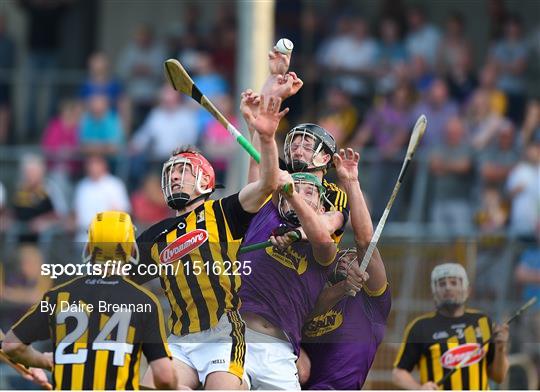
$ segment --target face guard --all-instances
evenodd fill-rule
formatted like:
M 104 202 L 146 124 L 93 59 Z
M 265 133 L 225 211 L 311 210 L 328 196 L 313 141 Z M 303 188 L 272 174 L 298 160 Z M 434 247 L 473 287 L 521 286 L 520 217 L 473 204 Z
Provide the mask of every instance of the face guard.
M 353 264 L 358 262 L 357 248 L 353 247 L 342 250 L 338 252 L 335 258 L 335 263 L 333 273 L 331 276 L 331 283 L 335 284 L 346 278 L 349 269 Z
M 431 276 L 431 287 L 437 309 L 444 308 L 450 310 L 456 309 L 466 303 L 468 295 L 469 281 L 465 270 L 460 264 L 454 263 L 447 263 L 436 266 L 433 270 Z M 448 297 L 445 293 L 448 285 L 448 290 L 455 290 L 456 294 L 452 297 Z M 457 287 L 453 287 L 452 284 L 457 280 Z M 456 278 L 454 279 L 448 279 L 446 278 Z
M 315 124 L 300 124 L 288 132 L 285 140 L 284 149 L 284 155 L 287 168 L 290 172 L 307 172 L 320 170 L 331 166 L 331 160 L 324 162 L 324 155 L 327 154 L 333 155 L 336 151 L 336 146 L 334 138 L 325 130 L 321 127 Z M 305 151 L 302 158 L 294 157 L 299 155 L 296 151 Z
M 104 263 L 109 260 L 114 261 L 129 262 L 137 264 L 139 260 L 139 252 L 135 238 L 135 228 L 129 215 L 125 212 L 113 211 L 105 211 L 95 215 L 88 229 L 88 238 L 87 243 L 83 250 L 83 261 L 86 263 L 90 262 L 97 263 Z
M 318 178 L 314 175 L 310 173 L 293 173 L 292 177 L 294 181 L 295 191 L 299 193 L 305 202 L 317 212 L 323 204 L 325 189 Z M 280 215 L 287 223 L 293 227 L 300 227 L 300 222 L 292 206 L 284 196 L 280 194 L 279 198 L 278 209 Z
M 162 191 L 165 199 L 170 208 L 177 210 L 181 210 L 200 196 L 210 195 L 215 190 L 215 174 L 211 165 L 200 153 L 184 152 L 172 157 L 163 165 L 162 174 Z M 202 184 L 203 176 L 206 175 L 210 177 L 208 185 L 204 188 Z

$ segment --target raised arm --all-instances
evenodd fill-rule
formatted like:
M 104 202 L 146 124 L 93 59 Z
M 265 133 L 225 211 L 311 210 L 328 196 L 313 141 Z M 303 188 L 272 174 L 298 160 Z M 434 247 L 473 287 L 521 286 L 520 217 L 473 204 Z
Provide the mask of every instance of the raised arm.
M 244 119 L 247 123 L 251 138 L 252 145 L 258 150 L 260 149 L 260 143 L 259 136 L 249 124 L 249 112 L 252 112 L 256 118 L 258 114 L 256 109 L 259 103 L 260 95 L 279 97 L 282 101 L 298 92 L 303 85 L 303 81 L 293 72 L 287 73 L 289 67 L 291 56 L 290 54 L 286 55 L 278 52 L 275 47 L 268 53 L 269 75 L 264 84 L 260 94 L 258 94 L 249 89 L 243 92 L 241 98 L 240 110 Z M 250 159 L 248 178 L 248 183 L 259 180 L 258 164 L 252 159 Z
M 358 170 L 359 154 L 348 147 L 348 150 L 341 149 L 339 153 L 334 155 L 334 163 L 336 167 L 336 171 L 340 184 L 345 190 L 347 194 L 350 208 L 350 218 L 352 226 L 359 259 L 360 260 L 367 249 L 373 235 L 373 227 L 370 214 L 361 190 L 358 175 Z M 371 260 L 366 270 L 369 276 L 369 280 L 365 284 L 369 292 L 378 292 L 386 286 L 387 282 L 385 267 L 378 251 L 374 252 Z
M 295 190 L 289 195 L 285 194 L 283 195 L 288 201 L 294 210 L 297 216 L 304 233 L 311 246 L 315 260 L 320 264 L 325 266 L 331 264 L 335 257 L 337 251 L 337 247 L 324 224 L 322 210 L 317 212 L 307 204 L 299 193 Z M 282 181 L 287 176 L 280 176 L 282 182 L 279 184 L 280 190 L 287 181 Z M 292 177 L 285 172 L 281 172 L 287 174 L 292 182 Z
M 258 134 L 255 131 L 250 124 L 250 121 L 257 116 L 258 107 L 260 103 L 260 95 L 255 93 L 250 88 L 241 93 L 240 111 L 248 127 L 251 142 L 254 148 L 258 151 L 260 150 L 260 142 Z M 260 176 L 258 163 L 251 156 L 249 160 L 248 177 L 248 184 L 259 180 Z
M 241 204 L 244 210 L 248 212 L 257 212 L 264 202 L 277 187 L 279 172 L 278 150 L 274 137 L 281 118 L 288 112 L 288 108 L 280 111 L 281 98 L 269 97 L 267 98 L 261 95 L 257 118 L 253 113 L 248 114 L 249 123 L 258 135 L 260 139 L 260 150 L 261 154 L 260 169 L 260 179 L 247 185 L 240 191 L 239 198 Z

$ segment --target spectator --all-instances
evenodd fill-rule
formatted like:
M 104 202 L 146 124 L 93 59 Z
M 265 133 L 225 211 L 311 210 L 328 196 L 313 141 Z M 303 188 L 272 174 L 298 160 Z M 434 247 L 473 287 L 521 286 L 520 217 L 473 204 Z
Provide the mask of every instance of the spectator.
M 21 159 L 21 169 L 20 182 L 17 187 L 13 200 L 13 206 L 14 224 L 11 228 L 10 238 L 26 242 L 38 241 L 45 246 L 50 244 L 53 227 L 59 223 L 61 217 L 66 215 L 68 207 L 64 196 L 55 184 L 45 178 L 46 171 L 44 162 L 40 156 L 28 155 Z
M 141 25 L 136 29 L 133 40 L 120 54 L 118 65 L 118 74 L 123 81 L 126 88 L 126 93 L 132 101 L 134 106 L 134 126 L 139 126 L 154 104 L 155 96 L 155 91 L 157 90 L 163 74 L 163 62 L 165 54 L 164 50 L 161 46 L 154 38 L 152 29 L 146 25 Z
M 202 149 L 215 171 L 217 183 L 223 184 L 225 183 L 228 170 L 231 160 L 238 148 L 237 144 L 224 127 L 217 120 L 213 119 L 208 124 L 202 136 Z M 215 101 L 217 107 L 234 126 L 238 128 L 239 124 L 234 112 L 232 97 L 227 95 L 223 95 L 218 97 Z
M 131 143 L 134 150 L 139 153 L 142 153 L 153 161 L 161 162 L 170 156 L 171 146 L 187 144 L 195 145 L 198 139 L 197 122 L 194 110 L 183 102 L 181 95 L 168 85 L 164 85 L 160 92 L 160 98 L 159 105 L 152 110 L 143 124 L 135 133 Z
M 8 72 L 13 72 L 15 61 L 15 45 L 13 39 L 7 34 L 6 20 L 4 14 L 0 14 L 0 70 L 8 73 L 2 75 L 0 78 L 0 144 L 5 144 L 12 135 L 8 135 L 11 124 L 11 81 L 13 78 Z
M 377 76 L 377 93 L 391 91 L 396 85 L 394 73 L 395 68 L 406 63 L 408 59 L 405 48 L 400 38 L 399 26 L 394 19 L 386 18 L 381 21 L 379 33 L 380 37 L 378 43 L 376 72 Z
M 512 201 L 511 207 L 510 226 L 510 232 L 525 241 L 534 240 L 534 235 L 540 223 L 540 132 L 536 132 L 530 144 L 525 147 L 525 156 L 510 173 L 506 185 L 507 192 Z
M 201 37 L 194 32 L 189 30 L 187 31 L 183 31 L 181 41 L 181 47 L 179 51 L 175 56 L 179 59 L 189 72 L 191 72 L 197 67 L 197 63 L 199 54 L 203 49 L 203 45 L 201 42 Z
M 531 100 L 528 105 L 525 118 L 520 135 L 521 138 L 520 142 L 523 146 L 529 144 L 534 135 L 540 134 L 540 100 Z
M 103 95 L 107 96 L 112 108 L 116 109 L 122 93 L 121 83 L 110 75 L 110 67 L 108 58 L 104 53 L 96 52 L 89 57 L 88 64 L 88 77 L 80 88 L 79 95 L 84 100 L 89 100 L 94 95 Z
M 118 114 L 111 110 L 108 99 L 105 95 L 93 95 L 90 99 L 87 105 L 87 112 L 83 115 L 80 126 L 80 144 L 83 150 L 88 153 L 100 153 L 113 154 L 117 152 L 124 139 L 124 131 Z
M 311 113 L 303 113 L 310 117 L 315 115 L 315 111 L 318 92 L 321 84 L 319 67 L 314 66 L 313 59 L 319 47 L 326 37 L 325 30 L 326 24 L 322 22 L 322 16 L 312 7 L 306 7 L 302 12 L 300 21 L 302 30 L 302 39 L 299 43 L 297 51 L 297 44 L 295 44 L 295 53 L 292 58 L 293 66 L 300 70 L 299 74 L 304 82 L 302 90 L 305 93 L 296 95 L 290 98 L 302 101 L 301 102 L 302 107 L 307 109 Z
M 350 95 L 343 89 L 339 87 L 331 87 L 326 94 L 326 101 L 323 105 L 322 114 L 318 121 L 321 126 L 334 136 L 337 146 L 343 146 L 348 144 L 353 136 L 359 121 L 359 113 L 351 101 Z
M 137 225 L 138 230 L 142 231 L 159 221 L 173 216 L 172 210 L 164 203 L 161 185 L 160 177 L 152 174 L 145 178 L 141 189 L 136 190 L 132 195 L 131 200 L 132 208 L 133 210 L 132 215 Z
M 470 59 L 472 58 L 472 49 L 470 44 L 465 35 L 464 16 L 459 12 L 452 12 L 446 20 L 446 28 L 437 53 L 437 67 L 440 73 L 447 76 L 454 70 L 454 68 L 459 66 L 464 57 Z
M 413 56 L 410 60 L 409 66 L 405 68 L 405 72 L 410 73 L 406 76 L 412 79 L 415 89 L 421 97 L 427 95 L 429 90 L 433 83 L 436 77 L 435 73 L 433 71 L 429 66 L 425 58 L 421 56 Z
M 346 89 L 349 94 L 355 99 L 359 99 L 363 103 L 370 98 L 370 88 L 368 78 L 372 76 L 372 71 L 377 59 L 377 47 L 376 42 L 370 37 L 368 23 L 363 18 L 356 18 L 344 17 L 339 24 L 339 30 L 337 34 L 329 38 L 327 42 L 321 46 L 317 53 L 317 61 L 326 71 L 330 73 L 330 82 L 337 84 Z
M 516 282 L 522 286 L 522 300 L 527 301 L 536 296 L 540 298 L 540 229 L 537 232 L 537 242 L 529 247 L 521 254 L 519 262 L 515 271 L 515 276 Z M 522 328 L 520 335 L 521 339 L 521 350 L 531 355 L 534 362 L 538 364 L 540 360 L 540 302 L 536 302 L 531 309 L 523 315 L 521 322 Z
M 480 200 L 480 206 L 476 215 L 475 218 L 480 233 L 484 235 L 501 232 L 504 228 L 508 220 L 509 212 L 509 207 L 502 195 L 499 189 L 489 187 L 483 189 Z M 493 275 L 492 278 L 496 278 Z
M 17 263 L 15 263 L 15 270 L 6 275 L 6 282 L 0 281 L 0 303 L 10 303 L 15 306 L 11 308 L 9 312 L 5 312 L 5 318 L 2 317 L 3 328 L 7 329 L 27 311 L 30 305 L 38 302 L 46 291 L 52 286 L 51 281 L 48 277 L 41 275 L 41 266 L 43 263 L 43 256 L 39 249 L 33 245 L 25 244 L 18 248 Z
M 131 163 L 130 184 L 136 187 L 142 177 L 152 166 L 165 160 L 170 156 L 171 146 L 188 144 L 195 145 L 199 138 L 197 113 L 196 109 L 182 101 L 184 98 L 170 86 L 166 85 L 161 88 L 159 105 L 152 110 L 142 125 L 135 133 L 130 145 L 130 150 L 133 155 Z
M 195 83 L 205 95 L 211 98 L 220 95 L 227 94 L 229 91 L 229 86 L 225 79 L 216 70 L 210 53 L 206 52 L 199 52 L 194 70 L 195 75 L 193 79 Z
M 433 203 L 431 217 L 437 231 L 455 235 L 467 235 L 471 229 L 471 209 L 469 203 L 470 178 L 472 171 L 472 150 L 467 142 L 466 131 L 462 120 L 458 117 L 451 117 L 446 126 L 445 143 L 434 150 L 430 157 L 430 168 L 434 183 Z
M 498 192 L 503 192 L 505 183 L 510 172 L 519 160 L 519 155 L 515 141 L 515 132 L 513 124 L 509 121 L 505 121 L 498 127 L 494 142 L 487 146 L 487 148 L 480 150 L 478 156 L 478 165 L 481 187 L 494 187 Z
M 372 178 L 382 178 L 388 176 L 397 175 L 400 167 L 395 158 L 400 152 L 408 137 L 407 123 L 409 116 L 411 91 L 408 86 L 402 85 L 395 90 L 391 96 L 387 97 L 381 105 L 370 110 L 351 144 L 356 147 L 363 147 L 369 144 L 373 144 L 377 151 L 377 157 L 374 163 Z M 385 207 L 385 201 L 393 186 L 392 182 L 386 181 L 375 181 L 372 185 L 370 195 L 373 202 L 373 214 L 374 218 L 380 217 Z
M 100 211 L 113 210 L 129 212 L 130 206 L 128 195 L 124 185 L 121 180 L 109 173 L 107 163 L 104 157 L 95 153 L 87 158 L 86 165 L 86 177 L 81 180 L 76 186 L 73 205 L 73 209 L 77 233 L 76 240 L 81 246 L 85 241 L 86 235 L 86 231 L 93 217 Z
M 521 123 L 523 116 L 523 109 L 525 105 L 525 95 L 526 91 L 525 82 L 525 73 L 527 65 L 527 55 L 528 47 L 527 42 L 523 35 L 521 19 L 515 15 L 509 17 L 504 24 L 504 34 L 503 38 L 496 42 L 490 52 L 490 59 L 497 67 L 499 71 L 498 86 L 507 95 L 508 101 L 508 115 L 515 123 Z
M 195 83 L 204 94 L 212 100 L 214 97 L 223 95 L 229 93 L 229 86 L 223 76 L 217 73 L 215 69 L 211 55 L 206 52 L 199 52 L 197 56 L 195 72 L 196 75 L 193 79 Z M 199 131 L 202 132 L 213 118 L 205 109 L 199 107 L 198 111 Z
M 447 72 L 447 81 L 451 98 L 457 102 L 461 106 L 466 103 L 469 98 L 475 90 L 478 84 L 478 82 L 472 67 L 472 59 L 470 53 L 466 52 L 456 53 L 455 65 Z
M 481 150 L 491 143 L 497 132 L 502 126 L 504 119 L 494 112 L 491 109 L 489 96 L 487 91 L 481 90 L 477 90 L 470 101 L 466 111 L 466 119 L 467 125 L 470 131 L 471 143 L 476 150 Z
M 426 21 L 426 16 L 424 11 L 420 6 L 410 7 L 407 13 L 408 26 L 409 30 L 405 40 L 406 49 L 410 57 L 417 56 L 421 57 L 425 59 L 429 68 L 433 70 L 436 64 L 437 48 L 439 47 L 440 37 L 440 33 L 438 29 Z
M 409 123 L 411 128 L 420 114 L 425 114 L 429 122 L 429 130 L 423 137 L 422 146 L 429 148 L 442 145 L 446 126 L 450 119 L 458 114 L 458 110 L 457 106 L 449 97 L 446 82 L 442 79 L 435 79 L 431 84 L 429 88 L 427 97 L 422 98 L 412 111 Z
M 224 21 L 221 25 L 216 27 L 216 30 L 213 36 L 217 38 L 212 46 L 212 63 L 216 65 L 217 70 L 225 79 L 230 85 L 234 84 L 236 73 L 236 44 L 238 40 L 234 19 L 228 24 Z
M 487 4 L 487 15 L 489 19 L 490 31 L 490 39 L 497 39 L 501 37 L 503 33 L 503 29 L 504 23 L 507 19 L 508 15 L 508 10 L 505 4 L 505 0 L 488 0 L 486 6 Z
M 490 111 L 500 116 L 506 115 L 508 102 L 505 93 L 497 87 L 497 80 L 498 76 L 497 71 L 497 67 L 492 63 L 488 63 L 480 70 L 479 89 L 485 92 L 488 96 Z
M 58 172 L 68 174 L 72 176 L 78 171 L 79 165 L 76 159 L 75 155 L 79 148 L 79 126 L 82 108 L 78 102 L 71 100 L 66 100 L 60 103 L 60 113 L 58 117 L 51 119 L 44 132 L 41 145 L 43 150 L 46 154 L 49 172 Z
M 539 26 L 530 34 L 529 39 L 529 50 L 531 54 L 535 57 L 536 57 L 537 61 L 540 61 L 540 26 Z
M 179 21 L 171 23 L 166 29 L 164 38 L 165 46 L 166 58 L 180 58 L 178 54 L 182 51 L 183 45 L 183 38 L 185 34 L 183 24 Z
M 50 81 L 58 65 L 59 53 L 61 46 L 60 32 L 65 14 L 73 2 L 69 0 L 53 0 L 49 1 L 35 0 L 20 0 L 18 3 L 27 16 L 27 25 L 29 29 L 27 36 L 27 44 L 28 74 L 26 78 L 28 89 L 27 96 L 29 100 L 26 115 L 28 122 L 27 127 L 31 140 L 37 135 L 38 129 L 45 124 L 39 124 L 36 114 L 40 112 L 37 108 L 37 98 L 42 90 L 49 98 L 49 107 L 45 108 L 45 118 L 51 118 L 55 105 L 55 92 Z

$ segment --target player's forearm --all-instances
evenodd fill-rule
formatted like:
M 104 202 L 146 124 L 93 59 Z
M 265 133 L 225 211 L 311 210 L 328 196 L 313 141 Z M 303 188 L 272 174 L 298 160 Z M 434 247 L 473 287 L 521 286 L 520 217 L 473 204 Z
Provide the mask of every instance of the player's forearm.
M 298 194 L 296 194 L 289 200 L 297 215 L 301 225 L 311 246 L 317 262 L 323 265 L 328 265 L 333 261 L 336 251 L 336 246 L 324 225 L 324 222 L 318 214 L 302 200 Z
M 417 390 L 421 389 L 421 384 L 414 379 L 410 372 L 403 369 L 398 368 L 394 368 L 392 374 L 392 378 L 394 383 L 399 387 L 403 389 L 413 390 Z
M 338 303 L 342 299 L 348 294 L 344 289 L 344 285 L 339 283 L 325 288 L 321 292 L 311 313 L 310 312 L 309 320 L 310 320 L 317 316 L 325 313 Z
M 260 178 L 260 167 L 258 163 L 250 156 L 248 174 L 248 183 L 257 182 Z M 254 131 L 250 129 L 251 138 L 251 142 L 254 148 L 258 151 L 260 151 L 260 139 L 258 134 Z
M 324 221 L 324 224 L 328 231 L 330 235 L 334 233 L 338 230 L 343 227 L 344 223 L 344 217 L 342 212 L 336 211 L 327 212 L 321 216 Z
M 372 255 L 369 263 L 367 266 L 366 271 L 370 277 L 365 284 L 365 286 L 370 293 L 377 293 L 387 286 L 387 279 L 385 267 L 378 249 L 375 248 Z M 359 258 L 359 264 L 362 260 L 362 256 L 366 253 L 367 247 L 361 249 L 357 243 L 357 247 Z
M 9 342 L 9 333 L 2 345 L 2 350 L 14 361 L 30 367 L 36 367 L 51 370 L 52 365 L 48 357 L 44 354 L 35 350 L 32 347 L 21 342 Z
M 279 166 L 279 158 L 277 146 L 274 138 L 267 137 L 261 138 L 259 135 L 261 156 L 259 168 L 260 176 L 259 180 L 264 193 L 265 193 L 265 198 L 278 188 Z
M 341 184 L 347 193 L 350 209 L 350 218 L 356 242 L 362 247 L 367 247 L 373 235 L 373 227 L 370 214 L 368 209 L 360 187 L 359 180 L 354 181 L 348 181 Z
M 502 383 L 505 377 L 509 367 L 507 352 L 507 348 L 505 343 L 495 344 L 495 353 L 493 361 L 488 369 L 488 374 L 491 379 L 497 383 Z

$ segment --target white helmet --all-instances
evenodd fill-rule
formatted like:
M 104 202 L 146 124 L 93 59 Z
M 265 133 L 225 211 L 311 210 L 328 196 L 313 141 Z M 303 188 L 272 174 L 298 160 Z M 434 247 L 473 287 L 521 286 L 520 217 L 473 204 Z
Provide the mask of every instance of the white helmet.
M 455 263 L 446 263 L 435 266 L 431 274 L 431 287 L 437 308 L 444 306 L 460 306 L 464 304 L 467 299 L 468 295 L 469 283 L 466 271 L 465 270 L 462 265 Z M 461 293 L 458 299 L 454 301 L 445 301 L 442 297 L 439 292 L 437 283 L 441 278 L 452 277 L 459 278 L 461 282 Z

